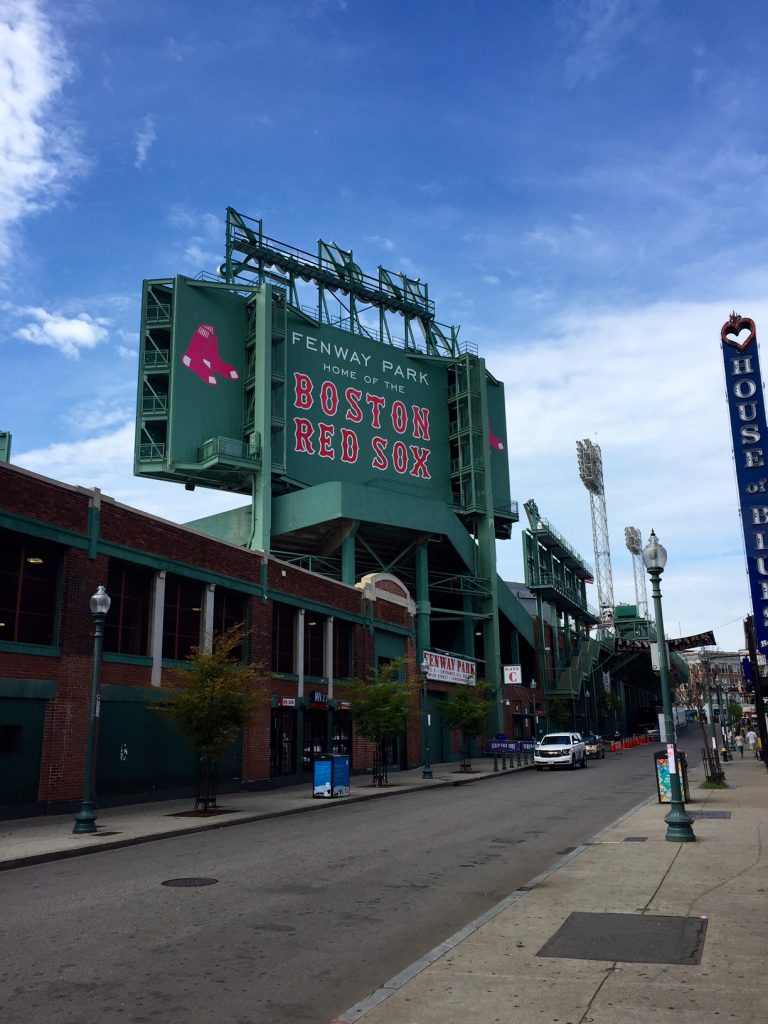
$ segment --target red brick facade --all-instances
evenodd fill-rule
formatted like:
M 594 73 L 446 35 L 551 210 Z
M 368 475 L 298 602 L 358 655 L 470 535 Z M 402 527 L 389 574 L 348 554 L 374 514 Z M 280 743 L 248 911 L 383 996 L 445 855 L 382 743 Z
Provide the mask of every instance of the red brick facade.
M 273 602 L 284 600 L 299 608 L 304 601 L 353 624 L 354 675 L 364 679 L 376 662 L 376 636 L 382 633 L 397 637 L 416 675 L 413 609 L 401 584 L 379 588 L 373 601 L 358 589 L 268 557 L 267 562 L 267 591 L 262 593 L 264 554 L 249 551 L 122 506 L 96 492 L 57 483 L 0 462 L 0 527 L 9 532 L 42 538 L 58 546 L 61 554 L 57 646 L 45 651 L 0 641 L 0 707 L 8 693 L 25 696 L 25 681 L 44 681 L 55 686 L 55 695 L 46 702 L 37 802 L 42 806 L 78 799 L 82 789 L 93 667 L 93 623 L 88 600 L 100 584 L 105 584 L 112 556 L 128 563 L 138 558 L 151 567 L 183 576 L 186 570 L 203 583 L 207 580 L 247 595 L 247 619 L 251 643 L 269 667 L 272 648 Z M 270 779 L 270 705 L 259 706 L 251 725 L 243 731 L 242 779 L 259 782 Z M 101 664 L 101 685 L 152 690 L 149 658 L 121 659 L 113 654 Z M 419 763 L 421 741 L 417 695 L 406 742 L 409 763 Z M 374 761 L 371 745 L 354 737 L 352 755 L 354 771 L 368 770 Z M 270 691 L 275 698 L 297 698 L 297 678 L 273 677 Z M 334 699 L 344 700 L 343 689 L 336 684 Z M 163 664 L 162 681 L 173 667 Z

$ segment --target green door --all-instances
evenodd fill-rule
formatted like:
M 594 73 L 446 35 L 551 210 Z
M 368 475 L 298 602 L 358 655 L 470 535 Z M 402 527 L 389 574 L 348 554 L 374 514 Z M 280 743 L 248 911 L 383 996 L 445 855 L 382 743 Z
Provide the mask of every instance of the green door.
M 0 698 L 0 805 L 35 803 L 38 797 L 46 701 L 42 699 Z
M 195 783 L 197 760 L 194 750 L 170 720 L 152 711 L 145 701 L 102 699 L 97 753 L 96 792 L 99 797 L 126 794 L 148 794 L 154 791 L 184 787 L 193 788 Z M 226 786 L 241 779 L 242 739 L 240 735 L 225 754 L 219 766 L 219 783 Z

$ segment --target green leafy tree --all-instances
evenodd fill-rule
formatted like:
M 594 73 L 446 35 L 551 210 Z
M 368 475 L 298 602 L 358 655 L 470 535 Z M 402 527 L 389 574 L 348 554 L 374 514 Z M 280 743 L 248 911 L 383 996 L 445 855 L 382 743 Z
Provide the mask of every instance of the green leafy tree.
M 554 698 L 550 703 L 548 709 L 548 717 L 555 730 L 562 730 L 570 720 L 570 714 L 568 708 L 565 703 L 561 698 Z
M 188 740 L 200 759 L 201 776 L 205 783 L 201 788 L 200 779 L 196 801 L 206 811 L 216 806 L 216 767 L 227 749 L 250 719 L 256 707 L 268 698 L 263 686 L 265 675 L 262 665 L 247 664 L 234 655 L 245 639 L 242 625 L 236 625 L 214 639 L 211 652 L 195 647 L 187 659 L 190 668 L 173 670 L 170 686 L 164 689 L 160 700 L 151 710 L 171 719 Z
M 351 715 L 358 735 L 376 744 L 382 769 L 386 762 L 386 742 L 388 737 L 403 735 L 407 728 L 408 716 L 413 704 L 414 686 L 409 680 L 400 678 L 405 664 L 404 659 L 398 659 L 371 670 L 366 680 L 352 679 L 346 682 L 352 701 Z
M 735 728 L 740 722 L 744 713 L 742 704 L 738 701 L 729 699 L 727 707 L 730 718 L 729 718 L 731 725 Z
M 442 708 L 442 722 L 450 730 L 460 730 L 462 737 L 462 749 L 467 752 L 470 738 L 479 736 L 485 729 L 488 716 L 488 695 L 490 688 L 487 683 L 480 681 L 475 687 L 459 686 L 450 699 Z
M 605 705 L 608 712 L 613 716 L 614 731 L 619 733 L 619 718 L 623 705 L 621 700 L 617 694 L 612 691 L 605 693 Z

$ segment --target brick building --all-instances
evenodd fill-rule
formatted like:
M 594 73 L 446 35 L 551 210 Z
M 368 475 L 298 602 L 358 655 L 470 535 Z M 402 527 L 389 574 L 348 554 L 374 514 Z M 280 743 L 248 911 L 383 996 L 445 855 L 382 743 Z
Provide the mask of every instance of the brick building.
M 363 676 L 383 659 L 407 658 L 415 673 L 414 606 L 406 587 L 392 574 L 370 574 L 353 586 L 130 509 L 96 491 L 62 484 L 0 462 L 0 806 L 49 808 L 78 799 L 82 789 L 93 660 L 93 624 L 88 599 L 104 583 L 112 601 L 106 624 L 102 666 L 96 784 L 102 801 L 188 787 L 194 778 L 195 755 L 170 722 L 149 710 L 169 672 L 181 666 L 193 645 L 237 622 L 248 623 L 253 658 L 268 668 L 271 701 L 259 710 L 221 766 L 223 784 L 263 784 L 308 779 L 316 752 L 350 753 L 354 771 L 369 770 L 374 755 L 370 744 L 353 736 L 350 707 L 338 680 Z M 392 740 L 389 758 L 394 768 L 420 763 L 421 739 L 417 706 L 406 737 Z M 451 756 L 453 744 L 449 736 L 437 756 Z M 430 684 L 437 697 L 449 687 Z

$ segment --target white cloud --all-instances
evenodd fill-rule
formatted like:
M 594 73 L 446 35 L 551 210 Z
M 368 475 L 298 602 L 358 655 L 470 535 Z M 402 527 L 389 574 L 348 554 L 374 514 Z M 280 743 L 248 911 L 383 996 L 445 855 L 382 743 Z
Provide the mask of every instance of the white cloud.
M 484 352 L 489 370 L 505 382 L 512 495 L 521 502 L 535 497 L 542 514 L 594 565 L 589 496 L 578 476 L 575 441 L 588 437 L 602 449 L 615 601 L 634 604 L 634 582 L 631 557 L 625 546 L 624 527 L 637 526 L 645 540 L 653 527 L 670 553 L 662 584 L 666 630 L 672 636 L 693 634 L 737 620 L 715 634 L 722 648 L 743 647 L 741 620 L 749 608 L 742 539 L 725 396 L 719 333 L 734 301 L 732 296 L 707 303 L 657 303 L 643 307 L 569 311 L 553 319 L 537 318 L 529 336 L 520 344 Z M 518 534 L 500 549 L 500 563 L 507 578 L 523 578 Z M 768 320 L 768 304 L 753 304 L 741 311 L 761 322 Z M 598 605 L 596 588 L 591 588 L 590 603 Z
M 562 23 L 576 38 L 575 48 L 565 63 L 570 84 L 575 85 L 582 81 L 591 82 L 622 59 L 622 44 L 627 37 L 634 33 L 642 21 L 653 17 L 656 4 L 653 0 L 581 0 L 576 5 L 567 0 L 561 4 Z
M 364 236 L 364 240 L 380 247 L 388 251 L 393 251 L 395 247 L 394 243 L 391 239 L 378 235 L 370 235 Z
M 84 171 L 86 163 L 72 144 L 76 134 L 71 126 L 66 126 L 54 105 L 72 70 L 63 47 L 35 0 L 4 0 L 0 9 L 0 262 L 8 260 L 11 250 L 9 231 L 25 215 L 52 207 L 73 178 Z
M 141 128 L 136 132 L 135 139 L 136 151 L 135 166 L 138 170 L 143 166 L 146 161 L 149 151 L 157 138 L 155 119 L 150 115 L 143 117 Z
M 109 336 L 105 326 L 110 322 L 102 318 L 93 318 L 83 312 L 74 317 L 69 317 L 59 313 L 50 313 L 39 307 L 31 307 L 17 311 L 22 315 L 32 317 L 32 321 L 15 331 L 15 336 L 31 343 L 56 349 L 67 357 L 77 359 L 81 351 L 94 348 Z
M 185 522 L 246 504 L 248 499 L 241 495 L 224 494 L 202 488 L 189 492 L 180 485 L 136 477 L 132 475 L 134 447 L 134 424 L 133 419 L 115 430 L 80 442 L 51 445 L 16 455 L 11 459 L 14 464 L 61 482 L 86 487 L 99 487 L 103 493 L 126 505 L 175 522 Z

